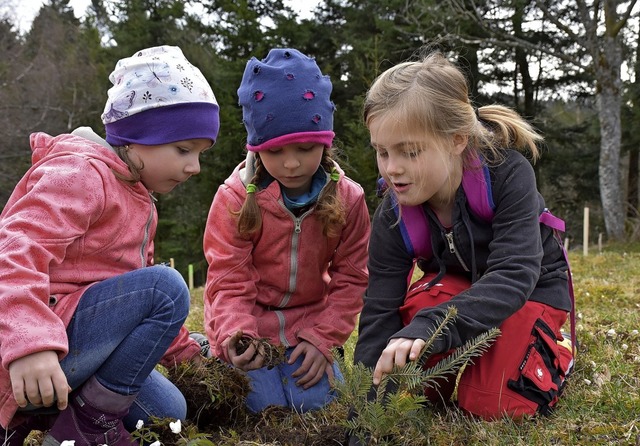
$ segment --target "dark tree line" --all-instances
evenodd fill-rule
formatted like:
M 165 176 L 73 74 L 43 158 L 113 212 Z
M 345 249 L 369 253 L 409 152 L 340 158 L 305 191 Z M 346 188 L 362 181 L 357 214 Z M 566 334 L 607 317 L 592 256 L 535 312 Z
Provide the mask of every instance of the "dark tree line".
M 554 212 L 568 221 L 568 235 L 579 243 L 582 236 L 582 208 L 590 206 L 594 233 L 607 231 L 610 237 L 637 236 L 632 230 L 620 235 L 617 222 L 605 224 L 605 216 L 618 210 L 601 200 L 602 146 L 600 137 L 603 127 L 602 81 L 593 61 L 605 62 L 604 54 L 595 50 L 600 36 L 590 26 L 606 17 L 595 10 L 600 3 L 578 3 L 592 20 L 586 25 L 571 1 L 551 2 L 553 10 L 545 9 L 546 2 L 531 0 L 367 0 L 323 0 L 310 19 L 300 19 L 283 0 L 95 0 L 81 21 L 75 18 L 67 0 L 47 0 L 27 33 L 19 34 L 9 16 L 0 17 L 0 208 L 5 204 L 16 182 L 30 165 L 29 134 L 39 130 L 55 135 L 86 125 L 103 134 L 100 118 L 109 85 L 108 76 L 117 60 L 149 45 L 178 45 L 210 81 L 221 107 L 221 133 L 214 149 L 203 158 L 202 173 L 158 201 L 160 220 L 156 246 L 158 262 L 174 258 L 178 269 L 185 274 L 189 263 L 195 266 L 197 285 L 205 279 L 206 266 L 202 252 L 202 231 L 214 192 L 244 156 L 245 133 L 235 93 L 248 57 L 264 57 L 272 46 L 291 46 L 316 57 L 323 71 L 331 76 L 334 85 L 335 125 L 342 162 L 348 174 L 367 189 L 371 211 L 376 206 L 375 185 L 377 173 L 368 133 L 361 120 L 362 97 L 377 74 L 396 63 L 418 55 L 425 45 L 435 46 L 455 57 L 469 75 L 470 87 L 476 105 L 498 102 L 513 107 L 527 117 L 546 137 L 544 156 L 536 166 L 540 187 Z M 620 223 L 632 229 L 637 219 L 638 133 L 634 131 L 640 90 L 633 79 L 619 79 L 618 92 L 620 100 L 619 159 L 607 164 L 607 181 L 620 185 L 620 201 L 630 209 Z M 637 15 L 630 13 L 617 21 L 617 34 L 605 42 L 620 49 L 620 59 L 637 68 L 638 37 L 631 32 L 630 22 L 637 24 Z M 608 0 L 602 4 L 631 8 L 636 2 Z M 576 35 L 563 34 L 562 23 L 576 30 Z M 553 21 L 554 12 L 570 22 Z

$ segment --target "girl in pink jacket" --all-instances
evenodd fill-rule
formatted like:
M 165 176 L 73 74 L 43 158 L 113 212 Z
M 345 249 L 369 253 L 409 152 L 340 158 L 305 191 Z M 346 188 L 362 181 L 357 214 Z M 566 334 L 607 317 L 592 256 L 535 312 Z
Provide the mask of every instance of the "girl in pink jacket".
M 238 93 L 248 137 L 248 156 L 217 191 L 210 210 L 204 237 L 204 252 L 209 264 L 205 295 L 205 327 L 214 355 L 249 373 L 252 389 L 247 399 L 247 407 L 255 413 L 270 405 L 289 407 L 302 412 L 322 407 L 334 397 L 330 381 L 341 376 L 332 356 L 332 348 L 342 346 L 354 329 L 367 281 L 366 265 L 370 220 L 362 188 L 344 175 L 337 163 L 332 160 L 333 122 L 334 105 L 330 99 L 332 84 L 327 76 L 323 76 L 315 61 L 294 49 L 272 49 L 262 62 L 253 57 L 247 64 Z M 264 367 L 264 356 L 256 341 L 266 338 L 270 343 L 286 347 L 286 362 L 272 368 Z M 244 353 L 237 348 L 241 337 L 251 343 Z
M 73 439 L 76 446 L 133 444 L 129 434 L 140 420 L 146 421 L 150 416 L 185 418 L 187 405 L 178 389 L 153 368 L 161 361 L 164 365 L 199 358 L 200 348 L 183 326 L 189 310 L 189 290 L 180 274 L 167 266 L 152 266 L 157 217 L 153 193 L 166 193 L 200 171 L 199 156 L 215 143 L 219 126 L 219 107 L 207 80 L 184 56 L 179 48 L 165 46 L 145 49 L 118 62 L 110 78 L 112 84 L 102 118 L 106 131 L 106 141 L 86 127 L 55 137 L 40 133 L 31 135 L 33 165 L 16 186 L 0 217 L 0 305 L 4 312 L 0 325 L 0 440 L 6 445 L 21 445 L 32 429 L 49 430 L 43 444 L 49 446 Z

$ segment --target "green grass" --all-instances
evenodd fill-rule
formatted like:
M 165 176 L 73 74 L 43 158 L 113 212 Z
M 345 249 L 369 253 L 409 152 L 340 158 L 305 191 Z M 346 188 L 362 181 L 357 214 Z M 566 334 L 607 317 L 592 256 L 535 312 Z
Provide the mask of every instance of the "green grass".
M 579 346 L 575 370 L 555 412 L 550 417 L 516 422 L 509 420 L 489 422 L 472 419 L 455 410 L 439 411 L 425 409 L 424 421 L 414 429 L 408 429 L 404 438 L 396 438 L 392 444 L 405 445 L 640 445 L 640 297 L 640 247 L 634 246 L 634 251 L 625 251 L 630 248 L 621 245 L 607 248 L 603 253 L 593 253 L 585 257 L 579 252 L 571 252 L 571 258 L 578 316 L 577 331 Z M 202 330 L 202 288 L 193 292 L 192 311 L 187 324 L 191 330 Z M 322 428 L 318 424 L 335 422 L 335 417 L 316 414 L 311 416 L 300 415 L 309 429 Z M 347 359 L 351 356 L 355 337 L 354 333 L 346 347 Z M 288 425 L 283 424 L 281 429 L 287 429 Z

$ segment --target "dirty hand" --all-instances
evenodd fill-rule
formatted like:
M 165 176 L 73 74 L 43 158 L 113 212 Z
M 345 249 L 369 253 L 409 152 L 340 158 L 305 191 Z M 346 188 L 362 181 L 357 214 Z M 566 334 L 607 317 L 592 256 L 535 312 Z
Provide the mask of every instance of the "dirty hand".
M 24 408 L 30 403 L 35 406 L 39 407 L 43 406 L 50 407 L 57 401 L 57 407 L 63 411 L 67 406 L 69 393 L 71 389 L 59 363 L 58 354 L 54 351 L 40 351 L 15 360 L 9 366 L 10 378 L 14 397 L 19 406 Z
M 380 384 L 383 375 L 390 373 L 393 369 L 394 365 L 398 367 L 403 367 L 407 362 L 407 357 L 409 361 L 417 360 L 422 349 L 427 343 L 421 339 L 394 338 L 389 342 L 379 358 L 373 373 L 373 384 L 377 386 Z
M 300 355 L 305 355 L 301 365 L 292 375 L 293 378 L 301 377 L 296 381 L 296 385 L 301 386 L 305 389 L 312 387 L 320 381 L 326 372 L 330 382 L 333 382 L 334 377 L 332 365 L 322 353 L 313 344 L 303 341 L 296 346 L 290 356 L 288 363 L 293 364 Z
M 253 370 L 261 368 L 263 366 L 264 358 L 264 353 L 263 348 L 255 339 L 251 339 L 247 349 L 241 353 L 238 352 L 239 342 L 243 337 L 242 331 L 238 331 L 223 342 L 222 347 L 226 348 L 229 359 L 232 365 L 245 371 Z

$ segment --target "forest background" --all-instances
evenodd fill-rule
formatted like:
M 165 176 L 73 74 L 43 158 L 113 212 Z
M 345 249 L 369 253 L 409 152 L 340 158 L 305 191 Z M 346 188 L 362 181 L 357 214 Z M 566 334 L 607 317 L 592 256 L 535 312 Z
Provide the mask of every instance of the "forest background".
M 214 149 L 203 157 L 201 174 L 158 200 L 159 224 L 156 240 L 156 262 L 174 260 L 176 268 L 186 276 L 188 265 L 193 265 L 195 286 L 203 284 L 207 267 L 202 251 L 202 235 L 209 207 L 217 188 L 244 157 L 245 134 L 236 93 L 245 64 L 250 57 L 263 58 L 272 47 L 294 47 L 316 58 L 323 72 L 331 76 L 334 87 L 336 141 L 346 173 L 365 187 L 371 212 L 375 207 L 377 170 L 366 127 L 361 121 L 363 95 L 377 75 L 396 63 L 416 57 L 424 46 L 436 43 L 465 69 L 475 106 L 498 102 L 520 111 L 545 137 L 542 159 L 535 165 L 539 186 L 551 211 L 567 221 L 567 236 L 573 249 L 583 243 L 583 208 L 590 208 L 589 236 L 593 242 L 601 233 L 606 240 L 627 241 L 640 239 L 640 215 L 638 211 L 639 118 L 640 98 L 640 15 L 635 0 L 321 0 L 313 11 L 303 17 L 283 0 L 94 0 L 81 19 L 76 18 L 68 0 L 46 0 L 29 29 L 21 32 L 8 10 L 10 0 L 0 0 L 0 73 L 0 210 L 5 204 L 18 180 L 30 165 L 29 133 L 40 131 L 55 135 L 88 125 L 104 135 L 100 119 L 109 85 L 108 76 L 118 59 L 129 56 L 141 48 L 163 44 L 180 46 L 190 61 L 200 68 L 211 84 L 221 107 L 221 131 Z

